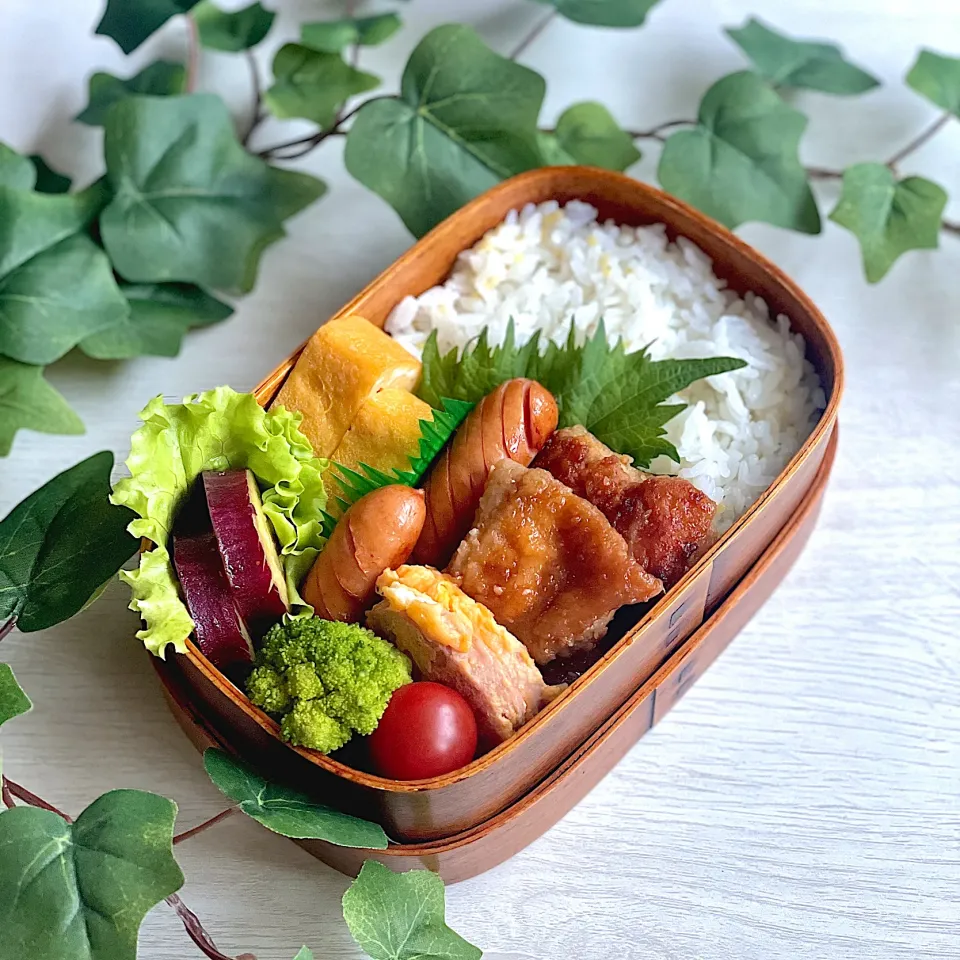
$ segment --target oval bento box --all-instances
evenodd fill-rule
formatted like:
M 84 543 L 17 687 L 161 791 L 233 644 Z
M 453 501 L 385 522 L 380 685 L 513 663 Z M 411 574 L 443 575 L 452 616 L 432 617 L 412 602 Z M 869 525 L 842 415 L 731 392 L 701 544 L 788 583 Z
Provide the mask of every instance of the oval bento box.
M 786 526 L 777 535 L 754 566 L 694 634 L 584 743 L 529 793 L 484 823 L 440 841 L 391 845 L 385 850 L 370 850 L 337 846 L 318 840 L 294 841 L 320 860 L 347 875 L 356 876 L 365 860 L 375 859 L 397 872 L 422 867 L 438 873 L 447 884 L 469 879 L 506 861 L 551 828 L 591 791 L 637 741 L 665 716 L 720 654 L 766 601 L 800 555 L 815 525 L 836 453 L 839 428 L 835 428 L 816 479 Z M 169 707 L 191 742 L 201 751 L 212 746 L 230 750 L 227 738 L 200 719 L 163 661 L 154 659 Z
M 172 676 L 199 716 L 224 735 L 231 749 L 270 774 L 353 814 L 381 823 L 390 836 L 403 841 L 431 841 L 473 829 L 529 792 L 592 735 L 675 653 L 755 564 L 810 491 L 835 426 L 843 381 L 842 357 L 833 332 L 815 305 L 783 272 L 725 228 L 672 197 L 623 175 L 586 167 L 555 167 L 536 170 L 508 180 L 472 201 L 425 236 L 334 316 L 358 315 L 381 327 L 400 298 L 421 293 L 446 279 L 459 253 L 476 242 L 512 209 L 549 200 L 584 200 L 599 209 L 600 218 L 631 225 L 664 223 L 671 238 L 681 234 L 700 246 L 713 261 L 715 271 L 737 292 L 754 291 L 768 302 L 772 315 L 786 314 L 807 342 L 807 355 L 819 374 L 827 398 L 826 407 L 809 437 L 775 482 L 667 594 L 654 604 L 622 610 L 615 622 L 622 635 L 600 659 L 513 737 L 459 771 L 429 780 L 402 782 L 384 779 L 309 750 L 292 747 L 280 740 L 278 724 L 257 708 L 188 641 L 188 653 L 170 658 Z M 298 359 L 299 350 L 260 383 L 255 396 L 268 406 Z

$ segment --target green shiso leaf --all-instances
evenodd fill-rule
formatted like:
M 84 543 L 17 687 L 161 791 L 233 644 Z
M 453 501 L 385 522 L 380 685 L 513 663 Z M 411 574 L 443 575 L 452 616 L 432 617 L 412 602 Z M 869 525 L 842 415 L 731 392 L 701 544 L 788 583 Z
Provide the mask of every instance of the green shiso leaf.
M 508 326 L 503 345 L 490 348 L 486 330 L 459 355 L 456 348 L 443 355 L 438 351 L 435 334 L 431 334 L 423 353 L 423 371 L 419 394 L 425 399 L 439 389 L 459 400 L 476 403 L 503 381 L 523 376 L 537 381 L 553 393 L 560 410 L 560 426 L 583 425 L 611 448 L 634 458 L 637 465 L 645 468 L 655 456 L 665 455 L 678 462 L 677 450 L 665 438 L 664 425 L 685 408 L 684 404 L 667 404 L 663 402 L 701 378 L 741 368 L 747 364 L 738 358 L 722 357 L 688 360 L 651 360 L 647 349 L 627 353 L 621 341 L 609 344 L 602 320 L 594 334 L 579 345 L 573 325 L 564 345 L 548 342 L 541 355 L 539 333 L 521 347 L 516 346 L 512 321 Z
M 422 354 L 422 373 L 417 392 L 421 399 L 435 407 L 441 403 L 442 397 L 476 403 L 506 380 L 527 376 L 539 347 L 539 332 L 527 344 L 517 347 L 514 322 L 511 318 L 508 322 L 503 344 L 490 347 L 487 328 L 483 329 L 475 341 L 471 342 L 462 353 L 456 347 L 444 354 L 440 354 L 436 330 L 430 333 Z

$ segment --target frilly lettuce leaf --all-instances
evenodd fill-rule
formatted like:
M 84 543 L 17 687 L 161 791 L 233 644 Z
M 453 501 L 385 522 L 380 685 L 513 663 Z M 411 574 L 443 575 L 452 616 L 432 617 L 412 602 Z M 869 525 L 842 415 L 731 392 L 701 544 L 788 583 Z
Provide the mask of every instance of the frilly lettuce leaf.
M 131 475 L 115 483 L 111 500 L 131 508 L 139 517 L 128 526 L 130 534 L 153 541 L 155 548 L 142 554 L 138 570 L 121 572 L 120 576 L 132 589 L 131 609 L 140 614 L 145 626 L 137 634 L 151 652 L 163 658 L 168 643 L 181 653 L 194 625 L 179 595 L 168 548 L 176 512 L 201 471 L 248 468 L 255 474 L 263 493 L 264 511 L 276 532 L 295 617 L 313 613 L 299 595 L 297 585 L 323 543 L 322 512 L 327 500 L 321 477 L 329 463 L 314 456 L 310 443 L 299 429 L 301 415 L 278 407 L 268 412 L 261 407 L 252 394 L 240 394 L 225 386 L 205 392 L 188 396 L 180 404 L 165 404 L 161 396 L 151 400 L 140 414 L 143 424 L 133 435 L 127 465 Z

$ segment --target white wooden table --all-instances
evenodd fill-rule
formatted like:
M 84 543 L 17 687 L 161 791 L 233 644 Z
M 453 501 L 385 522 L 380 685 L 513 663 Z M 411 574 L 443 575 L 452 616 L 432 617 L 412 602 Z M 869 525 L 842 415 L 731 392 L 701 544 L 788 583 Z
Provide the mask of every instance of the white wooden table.
M 819 527 L 802 559 L 766 607 L 687 697 L 578 808 L 539 841 L 499 869 L 448 890 L 451 924 L 497 960 L 694 960 L 812 960 L 960 958 L 960 242 L 946 238 L 939 253 L 910 254 L 879 287 L 866 287 L 852 236 L 828 223 L 816 239 L 758 226 L 743 232 L 808 288 L 839 332 L 849 370 L 839 458 Z M 548 76 L 547 118 L 578 99 L 599 98 L 629 127 L 691 114 L 709 82 L 743 62 L 719 31 L 757 11 L 793 34 L 830 36 L 890 85 L 861 99 L 801 98 L 814 117 L 804 149 L 808 162 L 831 165 L 886 157 L 933 118 L 934 110 L 898 82 L 921 45 L 960 55 L 960 19 L 955 0 L 785 0 L 778 4 L 665 0 L 643 31 L 603 32 L 556 21 L 524 57 Z M 300 163 L 329 181 L 331 195 L 290 224 L 290 237 L 266 254 L 259 286 L 227 324 L 191 336 L 180 359 L 101 364 L 73 356 L 54 367 L 52 380 L 73 400 L 90 428 L 86 437 L 57 438 L 21 433 L 10 458 L 0 462 L 0 515 L 53 474 L 100 448 L 124 457 L 139 408 L 157 392 L 173 396 L 223 383 L 246 389 L 411 242 L 391 209 L 344 174 L 337 141 Z M 11 637 L 1 649 L 38 705 L 4 734 L 6 770 L 15 778 L 73 813 L 109 787 L 137 786 L 176 798 L 183 829 L 215 813 L 223 803 L 165 708 L 119 584 L 86 614 L 43 634 Z M 339 916 L 346 880 L 249 820 L 232 819 L 179 849 L 188 880 L 183 894 L 227 953 L 253 952 L 262 960 L 287 960 L 305 942 L 324 960 L 359 956 Z M 98 173 L 98 132 L 67 122 L 85 103 L 85 76 L 98 66 L 124 74 L 181 40 L 176 32 L 145 47 L 128 65 L 112 42 L 92 36 L 98 0 L 6 0 L 0 42 L 0 138 L 86 177 Z M 503 51 L 543 12 L 523 0 L 418 1 L 403 5 L 407 31 L 362 63 L 392 80 L 418 36 L 444 18 L 468 20 Z M 907 165 L 960 192 L 960 122 L 955 124 Z M 154 960 L 194 956 L 173 913 L 158 907 L 142 927 L 142 956 Z M 247 88 L 242 66 L 208 55 L 203 78 L 241 103 Z M 333 5 L 303 0 L 300 10 L 332 15 Z M 656 157 L 652 148 L 635 172 L 651 179 Z M 277 126 L 263 132 L 263 144 L 284 137 Z

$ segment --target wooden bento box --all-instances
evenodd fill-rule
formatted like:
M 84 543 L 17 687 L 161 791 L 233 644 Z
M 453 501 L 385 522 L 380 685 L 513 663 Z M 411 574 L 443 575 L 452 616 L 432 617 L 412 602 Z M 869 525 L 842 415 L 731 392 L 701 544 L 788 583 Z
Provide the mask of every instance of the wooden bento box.
M 772 314 L 785 313 L 807 342 L 807 355 L 817 369 L 826 392 L 827 406 L 813 432 L 773 485 L 664 597 L 653 605 L 622 610 L 612 627 L 623 635 L 601 658 L 513 737 L 459 771 L 429 780 L 398 782 L 357 770 L 313 751 L 292 747 L 280 740 L 277 723 L 257 708 L 188 641 L 188 653 L 170 658 L 166 672 L 202 720 L 218 731 L 227 746 L 266 772 L 351 813 L 381 823 L 391 837 L 405 841 L 430 841 L 473 829 L 524 796 L 578 749 L 670 658 L 752 568 L 810 491 L 835 427 L 843 380 L 842 357 L 833 331 L 808 297 L 780 270 L 723 227 L 672 197 L 623 175 L 586 167 L 558 167 L 535 170 L 508 180 L 468 204 L 425 236 L 335 315 L 359 315 L 380 326 L 401 297 L 419 294 L 446 279 L 460 251 L 473 245 L 512 210 L 530 202 L 584 200 L 599 209 L 600 217 L 631 225 L 664 222 L 671 236 L 684 235 L 702 248 L 714 260 L 714 268 L 736 291 L 754 290 L 768 302 Z M 269 375 L 255 391 L 264 406 L 272 400 L 297 359 L 298 351 Z
M 294 841 L 323 862 L 349 876 L 356 876 L 365 860 L 375 859 L 398 872 L 421 867 L 437 872 L 448 883 L 459 882 L 489 870 L 516 854 L 560 821 L 685 694 L 767 600 L 803 550 L 815 525 L 836 453 L 839 432 L 835 429 L 814 482 L 792 517 L 747 574 L 694 634 L 591 736 L 554 771 L 518 801 L 480 825 L 439 841 L 391 844 L 385 851 L 342 847 L 315 840 Z M 230 750 L 229 740 L 199 717 L 165 663 L 154 658 L 170 708 L 189 739 L 201 751 L 212 746 Z

